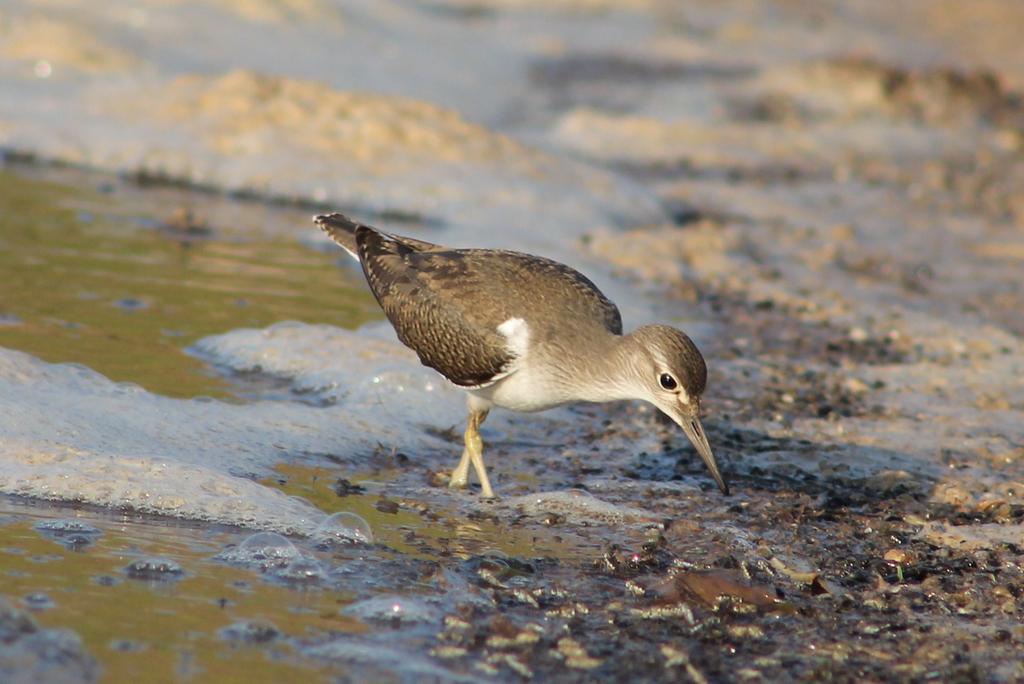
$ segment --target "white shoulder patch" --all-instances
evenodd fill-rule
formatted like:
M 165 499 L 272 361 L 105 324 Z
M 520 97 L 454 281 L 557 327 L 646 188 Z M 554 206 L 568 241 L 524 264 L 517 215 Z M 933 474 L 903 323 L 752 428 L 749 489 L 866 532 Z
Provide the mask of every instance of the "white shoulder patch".
M 519 360 L 526 356 L 529 348 L 530 334 L 529 326 L 523 319 L 514 317 L 505 321 L 497 326 L 497 331 L 505 337 L 509 349 Z
M 498 325 L 495 330 L 506 339 L 506 344 L 513 357 L 500 373 L 496 375 L 487 382 L 476 386 L 465 388 L 472 390 L 483 390 L 504 379 L 518 370 L 523 358 L 527 355 L 530 336 L 529 327 L 523 319 L 513 317 Z

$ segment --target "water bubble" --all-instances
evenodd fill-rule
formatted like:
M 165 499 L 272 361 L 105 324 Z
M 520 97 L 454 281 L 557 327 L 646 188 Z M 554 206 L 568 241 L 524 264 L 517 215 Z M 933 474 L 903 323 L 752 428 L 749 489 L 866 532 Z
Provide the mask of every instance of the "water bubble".
M 288 559 L 296 557 L 299 552 L 291 541 L 279 534 L 270 532 L 262 532 L 250 536 L 241 543 L 238 548 L 243 552 L 250 554 L 256 559 Z
M 255 565 L 264 568 L 285 566 L 300 555 L 293 543 L 282 535 L 270 532 L 262 532 L 251 535 L 236 547 L 223 550 L 217 557 L 221 560 L 231 563 L 246 565 Z
M 356 543 L 371 544 L 374 538 L 371 528 L 367 521 L 357 514 L 349 512 L 339 512 L 326 517 L 313 533 L 313 537 L 317 542 L 330 545 L 339 543 L 346 544 Z
M 128 577 L 134 579 L 152 581 L 168 581 L 180 579 L 184 575 L 184 571 L 180 564 L 172 560 L 159 558 L 145 558 L 133 562 L 125 568 L 125 572 Z
M 320 581 L 325 577 L 325 572 L 320 562 L 315 558 L 304 556 L 300 556 L 293 560 L 286 566 L 274 572 L 274 576 L 287 581 L 296 582 L 308 583 Z

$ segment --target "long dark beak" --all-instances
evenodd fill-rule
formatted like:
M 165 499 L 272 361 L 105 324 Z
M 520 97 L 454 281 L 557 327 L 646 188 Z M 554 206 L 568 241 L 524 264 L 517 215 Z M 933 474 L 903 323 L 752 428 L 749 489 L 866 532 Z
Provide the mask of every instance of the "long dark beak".
M 676 419 L 685 432 L 710 472 L 715 481 L 724 495 L 729 495 L 729 488 L 722 475 L 703 430 L 698 416 L 683 416 Z

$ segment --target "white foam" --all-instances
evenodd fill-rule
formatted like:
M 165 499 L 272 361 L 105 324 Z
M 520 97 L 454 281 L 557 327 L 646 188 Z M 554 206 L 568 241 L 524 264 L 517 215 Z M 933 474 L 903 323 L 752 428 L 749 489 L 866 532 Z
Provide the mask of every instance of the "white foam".
M 377 350 L 378 342 L 333 329 L 313 327 L 298 333 L 283 325 L 268 331 L 241 331 L 206 342 L 204 348 L 218 351 L 217 360 L 238 365 L 257 359 L 268 372 L 293 372 L 299 384 L 342 398 L 338 407 L 318 408 L 299 403 L 262 401 L 243 406 L 207 399 L 180 400 L 154 395 L 134 385 L 118 384 L 86 368 L 70 364 L 50 365 L 23 353 L 0 348 L 0 473 L 0 492 L 48 499 L 76 501 L 287 532 L 312 533 L 325 516 L 303 501 L 261 484 L 253 478 L 269 475 L 274 464 L 294 458 L 328 454 L 355 461 L 373 451 L 381 441 L 410 451 L 438 442 L 415 426 L 443 415 L 449 426 L 462 419 L 462 401 L 434 402 L 435 393 L 445 391 L 410 358 Z M 397 409 L 385 397 L 406 394 Z M 333 358 L 337 364 L 324 369 L 319 362 Z M 383 420 L 381 413 L 393 410 L 398 417 Z M 264 345 L 252 344 L 254 337 L 264 339 Z M 418 423 L 411 425 L 407 417 L 416 415 Z M 306 365 L 296 366 L 298 358 L 306 358 Z

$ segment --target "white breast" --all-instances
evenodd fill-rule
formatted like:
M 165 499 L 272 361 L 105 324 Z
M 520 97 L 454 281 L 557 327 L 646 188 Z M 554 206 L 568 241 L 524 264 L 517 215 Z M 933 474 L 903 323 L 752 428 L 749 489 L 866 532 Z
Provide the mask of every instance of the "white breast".
M 488 385 L 470 389 L 471 393 L 496 405 L 510 410 L 528 412 L 544 410 L 572 401 L 573 397 L 565 396 L 564 389 L 557 386 L 546 369 L 537 364 L 537 360 L 530 357 L 531 331 L 526 321 L 520 318 L 510 318 L 497 327 L 497 331 L 506 338 L 508 349 L 515 357 L 504 373 Z
M 486 387 L 470 390 L 471 393 L 500 407 L 515 411 L 526 412 L 540 411 L 572 402 L 577 399 L 565 395 L 563 390 L 550 382 L 550 377 L 527 366 L 519 369 Z

